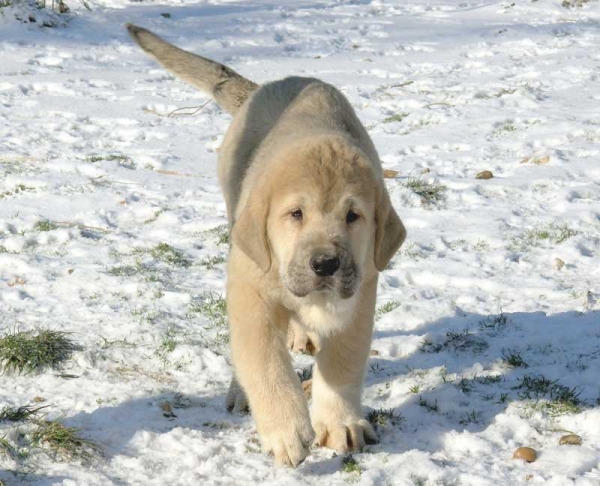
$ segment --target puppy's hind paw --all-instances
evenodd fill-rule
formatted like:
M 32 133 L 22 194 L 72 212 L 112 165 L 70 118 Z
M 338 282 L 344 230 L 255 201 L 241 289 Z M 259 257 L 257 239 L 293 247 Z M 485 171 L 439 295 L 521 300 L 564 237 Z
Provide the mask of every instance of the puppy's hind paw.
M 288 348 L 293 352 L 311 355 L 314 355 L 316 351 L 316 347 L 311 338 L 299 325 L 291 325 L 288 330 L 287 343 Z
M 234 377 L 231 382 L 229 388 L 226 398 L 226 407 L 229 412 L 236 413 L 249 413 L 249 403 L 246 395 L 243 389 Z

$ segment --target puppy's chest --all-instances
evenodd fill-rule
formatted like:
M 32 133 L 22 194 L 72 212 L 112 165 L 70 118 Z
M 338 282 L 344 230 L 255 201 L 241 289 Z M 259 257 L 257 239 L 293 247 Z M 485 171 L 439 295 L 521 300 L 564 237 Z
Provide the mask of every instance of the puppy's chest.
M 311 301 L 304 303 L 296 309 L 296 317 L 306 329 L 315 333 L 322 337 L 326 337 L 339 331 L 350 324 L 353 315 L 354 305 L 354 299 L 349 299 L 342 301 L 331 301 L 328 299 L 315 299 L 315 301 Z

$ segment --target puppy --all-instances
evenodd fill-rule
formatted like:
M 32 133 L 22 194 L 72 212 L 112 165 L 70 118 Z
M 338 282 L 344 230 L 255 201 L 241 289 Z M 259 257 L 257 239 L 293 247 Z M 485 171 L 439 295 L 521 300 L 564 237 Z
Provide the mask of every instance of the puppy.
M 139 46 L 175 75 L 212 96 L 233 118 L 220 150 L 218 172 L 227 207 L 231 239 L 228 263 L 227 305 L 235 378 L 228 397 L 229 406 L 240 410 L 248 401 L 264 450 L 273 454 L 277 465 L 297 466 L 308 456 L 310 442 L 344 452 L 377 440 L 361 409 L 362 385 L 372 337 L 378 272 L 383 270 L 405 239 L 406 231 L 392 205 L 383 180 L 381 164 L 373 143 L 345 97 L 335 87 L 313 78 L 291 77 L 259 86 L 223 65 L 179 49 L 139 26 L 126 26 Z M 287 347 L 286 337 L 289 325 L 314 337 L 319 342 L 313 370 L 311 415 Z

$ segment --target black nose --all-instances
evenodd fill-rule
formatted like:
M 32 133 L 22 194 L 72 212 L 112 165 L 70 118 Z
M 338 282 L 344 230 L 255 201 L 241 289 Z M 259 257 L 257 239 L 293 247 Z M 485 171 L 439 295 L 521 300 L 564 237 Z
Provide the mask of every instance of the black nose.
M 315 274 L 321 277 L 332 276 L 339 269 L 340 263 L 339 258 L 325 255 L 314 256 L 310 261 L 310 265 Z

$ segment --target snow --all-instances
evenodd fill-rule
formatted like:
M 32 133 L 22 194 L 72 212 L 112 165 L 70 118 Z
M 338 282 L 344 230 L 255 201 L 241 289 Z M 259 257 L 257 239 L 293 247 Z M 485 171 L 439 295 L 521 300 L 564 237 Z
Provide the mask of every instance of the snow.
M 48 418 L 58 418 L 100 446 L 103 454 L 91 463 L 57 461 L 40 449 L 22 459 L 0 454 L 0 480 L 6 484 L 73 485 L 139 484 L 268 485 L 304 484 L 419 485 L 495 485 L 536 484 L 590 486 L 600 484 L 600 55 L 600 3 L 591 1 L 580 8 L 565 9 L 559 1 L 429 0 L 177 1 L 95 0 L 88 11 L 74 4 L 66 27 L 44 28 L 15 21 L 12 9 L 0 8 L 0 269 L 0 331 L 46 328 L 68 332 L 81 347 L 61 371 L 0 377 L 0 405 L 20 406 L 42 396 L 50 406 Z M 408 230 L 408 241 L 379 280 L 378 307 L 390 302 L 400 304 L 377 321 L 364 394 L 365 411 L 390 407 L 405 420 L 378 428 L 382 442 L 354 455 L 363 473 L 347 473 L 333 451 L 318 449 L 296 470 L 276 468 L 262 452 L 250 417 L 227 414 L 223 403 L 231 373 L 224 330 L 218 312 L 201 307 L 224 293 L 226 245 L 221 240 L 227 212 L 216 179 L 216 154 L 230 118 L 210 102 L 193 116 L 164 116 L 177 108 L 202 106 L 209 98 L 169 76 L 135 46 L 122 26 L 128 21 L 144 26 L 182 47 L 224 62 L 258 83 L 292 74 L 318 77 L 339 87 L 352 103 L 376 144 L 385 168 L 399 171 L 399 178 L 387 180 L 393 202 Z M 544 376 L 580 393 L 580 412 L 554 414 L 536 407 L 549 396 L 526 398 L 518 387 L 525 376 Z M 427 205 L 404 184 L 411 178 L 446 186 L 440 200 Z M 162 241 L 180 251 L 189 265 L 171 263 L 153 251 Z M 539 460 L 530 464 L 510 459 L 519 445 L 536 448 Z M 28 425 L 0 422 L 0 436 L 15 442 Z M 565 429 L 583 437 L 582 446 L 558 446 Z M 510 368 L 503 359 L 517 351 L 529 367 Z M 173 417 L 165 417 L 161 404 L 179 402 Z M 478 180 L 476 173 L 490 169 L 494 179 Z M 312 360 L 296 356 L 298 369 Z M 43 221 L 53 222 L 48 232 L 40 230 Z M 448 332 L 459 337 L 448 345 Z M 566 264 L 557 270 L 556 257 Z M 507 323 L 494 324 L 504 314 Z

